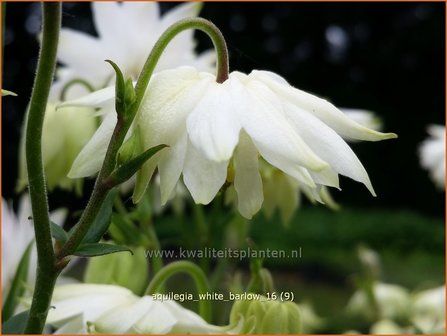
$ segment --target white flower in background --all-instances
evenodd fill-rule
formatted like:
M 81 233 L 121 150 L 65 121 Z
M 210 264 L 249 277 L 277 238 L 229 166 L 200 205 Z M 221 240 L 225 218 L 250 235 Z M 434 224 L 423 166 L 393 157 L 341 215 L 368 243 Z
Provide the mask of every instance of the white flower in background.
M 28 195 L 23 195 L 19 202 L 17 215 L 8 204 L 6 200 L 2 199 L 2 291 L 2 303 L 6 298 L 15 275 L 17 268 L 24 253 L 30 243 L 34 238 L 34 231 L 32 222 L 29 218 L 32 214 L 30 199 Z M 35 274 L 37 262 L 37 254 L 35 246 L 33 246 L 30 258 L 27 281 L 26 286 L 30 288 L 34 287 Z M 66 211 L 62 209 L 51 212 L 51 220 L 56 223 L 61 224 L 65 219 Z
M 71 285 L 56 286 L 51 303 L 54 308 L 49 311 L 47 323 L 57 328 L 56 334 L 79 334 L 96 333 L 119 334 L 209 334 L 220 334 L 229 332 L 237 333 L 237 329 L 230 327 L 220 327 L 209 324 L 198 315 L 172 300 L 156 300 L 151 296 L 138 297 L 126 288 L 112 285 L 75 284 Z
M 113 83 L 114 73 L 111 67 L 104 62 L 105 59 L 110 59 L 117 63 L 126 77 L 137 78 L 152 48 L 159 37 L 170 25 L 184 18 L 197 16 L 203 4 L 195 2 L 180 4 L 161 16 L 159 3 L 148 1 L 146 2 L 92 2 L 93 21 L 98 34 L 98 38 L 76 30 L 65 28 L 61 30 L 58 52 L 58 59 L 64 66 L 57 73 L 59 80 L 53 88 L 52 97 L 58 97 L 63 86 L 72 79 L 79 78 L 85 80 L 96 88 L 102 88 Z M 215 63 L 215 54 L 213 50 L 207 51 L 198 56 L 195 52 L 195 43 L 192 29 L 177 35 L 169 45 L 157 66 L 156 71 L 172 68 L 182 65 L 189 65 L 197 67 L 202 70 L 212 71 Z M 70 90 L 70 97 L 79 97 L 79 86 Z
M 380 312 L 380 316 L 385 319 L 396 319 L 407 316 L 410 300 L 408 291 L 401 286 L 383 283 L 375 283 L 373 289 L 374 295 Z M 372 318 L 374 313 L 371 303 L 364 290 L 357 290 L 351 298 L 348 303 L 347 309 L 351 314 L 363 316 L 367 318 Z
M 363 183 L 375 195 L 367 173 L 357 157 L 342 137 L 353 139 L 375 141 L 397 137 L 392 133 L 381 133 L 364 127 L 353 121 L 329 102 L 290 86 L 282 77 L 268 71 L 253 71 L 248 75 L 238 72 L 231 73 L 228 80 L 221 84 L 214 81 L 216 76 L 188 67 L 159 72 L 152 79 L 135 121 L 137 127 L 141 128 L 141 142 L 146 149 L 159 144 L 166 144 L 171 147 L 161 151 L 147 162 L 138 173 L 133 197 L 136 202 L 142 197 L 157 165 L 160 175 L 161 198 L 163 204 L 169 199 L 181 175 L 185 184 L 196 203 L 207 204 L 213 199 L 227 179 L 227 169 L 230 162 L 234 168 L 234 186 L 237 193 L 239 212 L 249 219 L 260 209 L 263 201 L 263 190 L 258 161 L 259 155 L 267 162 L 293 178 L 317 195 L 321 186 L 339 187 L 338 173 Z M 111 120 L 109 124 L 104 123 L 77 158 L 70 173 L 73 178 L 91 175 L 98 171 L 103 158 L 104 144 L 110 139 L 116 118 L 113 112 L 105 118 Z M 109 105 L 114 98 L 114 88 L 108 88 L 63 105 L 72 105 L 100 107 Z
M 42 145 L 43 162 L 46 175 L 46 183 L 50 191 L 57 187 L 69 190 L 75 189 L 79 192 L 82 185 L 82 180 L 76 180 L 68 178 L 67 175 L 74 160 L 96 131 L 97 120 L 95 118 L 93 109 L 87 108 L 71 107 L 60 110 L 56 110 L 56 105 L 52 103 L 47 105 L 43 126 Z M 25 142 L 26 124 L 22 130 L 22 136 L 20 148 L 19 177 L 17 188 L 19 191 L 24 189 L 28 184 L 27 171 L 25 155 Z
M 344 108 L 340 108 L 341 111 L 344 112 L 347 117 L 361 125 L 373 130 L 382 131 L 383 125 L 381 118 L 377 116 L 374 112 L 366 110 L 360 109 Z
M 406 334 L 405 330 L 395 322 L 392 320 L 386 319 L 382 319 L 373 324 L 370 329 L 370 333 L 376 335 L 381 335 L 400 334 Z
M 429 171 L 430 177 L 437 187 L 441 189 L 445 189 L 445 162 L 446 158 L 445 151 L 445 126 L 439 125 L 430 125 L 427 130 L 430 136 L 430 137 L 421 144 L 419 151 L 421 166 Z
M 411 320 L 416 327 L 424 333 L 431 334 L 445 334 L 445 286 L 441 286 L 433 289 L 425 290 L 415 294 L 412 298 L 411 307 Z

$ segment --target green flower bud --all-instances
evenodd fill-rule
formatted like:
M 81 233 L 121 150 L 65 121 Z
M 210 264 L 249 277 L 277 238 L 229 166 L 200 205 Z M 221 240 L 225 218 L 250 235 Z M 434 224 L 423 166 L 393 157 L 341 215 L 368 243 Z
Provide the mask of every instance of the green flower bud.
M 242 320 L 243 326 L 241 330 L 241 334 L 298 334 L 301 330 L 301 321 L 299 307 L 294 303 L 288 301 L 284 302 L 276 300 L 271 300 L 261 295 L 258 299 L 236 301 L 232 308 L 230 316 L 230 324 L 235 325 L 238 321 Z
M 129 289 L 136 294 L 139 295 L 143 294 L 148 282 L 148 275 L 149 269 L 145 254 L 145 250 L 141 247 L 133 248 L 131 249 L 135 253 L 132 255 L 128 253 L 117 253 L 91 258 L 89 259 L 84 278 L 84 282 L 88 283 L 118 285 Z

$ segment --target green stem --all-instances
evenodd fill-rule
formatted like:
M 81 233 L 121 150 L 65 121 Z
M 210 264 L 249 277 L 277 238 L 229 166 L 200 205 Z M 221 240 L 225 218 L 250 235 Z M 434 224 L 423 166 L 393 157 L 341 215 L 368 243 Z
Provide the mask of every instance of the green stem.
M 200 267 L 193 263 L 188 261 L 176 261 L 178 262 L 173 262 L 161 269 L 155 276 L 149 284 L 146 290 L 145 294 L 150 295 L 158 292 L 168 278 L 178 273 L 186 273 L 191 276 L 195 283 L 199 294 L 206 294 L 210 292 L 209 284 L 205 275 Z M 209 322 L 211 318 L 211 304 L 209 300 L 199 299 L 199 313 L 205 320 Z
M 133 107 L 131 115 L 135 115 L 138 110 L 144 96 L 151 77 L 159 59 L 166 47 L 175 36 L 185 30 L 190 29 L 197 29 L 207 34 L 212 41 L 217 55 L 217 66 L 216 81 L 219 83 L 223 83 L 228 77 L 229 72 L 228 57 L 228 53 L 225 40 L 221 32 L 214 24 L 207 20 L 202 18 L 188 18 L 179 21 L 171 26 L 163 33 L 154 46 L 145 63 L 138 79 L 135 89 L 136 97 L 136 101 Z
M 161 246 L 157 235 L 152 223 L 150 223 L 147 228 L 148 232 L 148 237 L 150 240 L 150 247 L 152 250 L 161 251 Z M 151 261 L 152 261 L 152 270 L 154 274 L 157 274 L 163 267 L 163 260 L 161 256 L 157 254 L 154 254 L 154 255 Z
M 78 85 L 83 86 L 90 93 L 95 91 L 95 88 L 87 81 L 83 79 L 77 78 L 71 80 L 65 84 L 61 91 L 60 96 L 60 100 L 65 102 L 67 93 L 73 86 Z
M 29 334 L 42 332 L 50 304 L 54 286 L 58 273 L 55 263 L 55 257 L 52 242 L 46 189 L 41 147 L 43 123 L 47 102 L 55 68 L 59 33 L 61 22 L 61 3 L 43 3 L 42 7 L 43 13 L 43 21 L 42 42 L 35 81 L 31 97 L 26 130 L 26 154 L 29 186 L 38 259 L 38 265 L 35 289 L 25 332 Z

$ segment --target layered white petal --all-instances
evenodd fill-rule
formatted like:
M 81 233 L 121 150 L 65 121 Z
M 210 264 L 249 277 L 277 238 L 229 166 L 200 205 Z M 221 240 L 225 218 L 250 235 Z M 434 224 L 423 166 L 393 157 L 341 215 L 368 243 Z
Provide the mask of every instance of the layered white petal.
M 331 128 L 344 137 L 360 140 L 377 141 L 387 139 L 395 138 L 398 136 L 393 133 L 382 133 L 367 128 L 357 123 L 349 118 L 332 104 L 325 100 L 286 84 L 285 80 L 281 77 L 271 72 L 265 71 L 255 71 L 251 71 L 250 77 L 263 82 L 271 88 L 278 95 L 298 107 L 311 113 L 326 124 Z
M 231 86 L 234 99 L 236 99 L 235 109 L 243 128 L 251 138 L 263 157 L 274 165 L 283 170 L 281 166 L 300 167 L 305 167 L 316 171 L 321 170 L 327 167 L 328 164 L 315 155 L 309 147 L 288 123 L 283 114 L 281 101 L 266 87 L 261 83 L 249 80 L 245 75 L 232 73 L 231 82 Z
M 74 161 L 72 166 L 68 175 L 71 178 L 79 178 L 93 175 L 99 171 L 106 154 L 107 148 L 117 121 L 116 113 L 108 113 L 101 125 L 93 136 Z
M 234 155 L 234 161 L 233 161 L 235 172 L 234 185 L 238 198 L 238 208 L 241 215 L 249 219 L 261 208 L 263 201 L 263 187 L 258 165 L 258 153 L 254 145 L 246 133 L 242 132 L 240 137 L 240 141 Z
M 169 148 L 165 150 L 159 164 L 160 181 L 161 201 L 161 205 L 165 205 L 170 198 L 173 191 L 179 179 L 183 169 L 187 148 L 187 140 L 186 129 L 183 134 L 175 144 Z
M 285 101 L 284 106 L 285 115 L 289 118 L 290 122 L 301 136 L 317 155 L 330 164 L 332 169 L 341 174 L 349 177 L 364 184 L 374 196 L 374 191 L 367 173 L 360 161 L 352 150 L 344 140 L 333 130 L 317 118 L 296 106 Z M 330 181 L 314 179 L 316 182 L 322 184 L 330 186 L 338 187 L 338 180 L 335 185 L 328 183 Z
M 183 173 L 183 179 L 185 184 L 194 200 L 198 204 L 207 204 L 211 202 L 226 180 L 228 161 L 215 162 L 208 159 L 189 142 L 188 146 Z
M 70 107 L 74 106 L 87 107 L 102 108 L 109 105 L 115 101 L 115 89 L 114 85 L 109 87 L 105 88 L 83 96 L 79 98 L 67 101 L 62 103 L 57 106 L 57 109 L 61 109 L 65 107 Z
M 147 314 L 136 323 L 134 325 L 130 331 L 135 332 L 139 334 L 165 334 L 171 331 L 178 321 L 173 315 L 167 305 L 168 302 L 152 301 L 152 304 Z M 147 297 L 144 297 L 140 300 L 151 300 Z
M 234 149 L 239 139 L 239 134 L 241 127 L 240 123 L 234 110 L 234 101 L 228 86 L 230 83 L 219 84 L 214 82 L 209 84 L 207 90 L 203 93 L 203 97 L 192 110 L 187 120 L 187 126 L 189 137 L 194 146 L 202 151 L 205 156 L 211 160 L 216 161 L 225 161 L 231 158 Z

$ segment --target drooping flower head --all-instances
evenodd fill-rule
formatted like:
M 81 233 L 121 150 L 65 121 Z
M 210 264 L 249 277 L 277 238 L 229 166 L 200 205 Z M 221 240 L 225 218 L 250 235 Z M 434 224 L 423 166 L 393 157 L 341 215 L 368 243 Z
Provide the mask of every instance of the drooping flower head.
M 135 121 L 135 127 L 140 127 L 142 148 L 149 148 L 162 143 L 171 146 L 150 159 L 138 173 L 133 198 L 137 202 L 144 193 L 155 169 L 159 170 L 162 203 L 167 201 L 181 176 L 196 203 L 207 204 L 213 199 L 227 179 L 227 172 L 230 162 L 234 170 L 233 183 L 237 194 L 239 212 L 249 219 L 260 209 L 263 201 L 262 180 L 259 171 L 259 157 L 308 188 L 319 199 L 319 190 L 324 186 L 339 188 L 338 174 L 342 174 L 362 183 L 375 195 L 368 174 L 355 154 L 343 138 L 374 141 L 397 137 L 392 133 L 381 133 L 367 128 L 355 122 L 329 102 L 292 87 L 281 77 L 271 72 L 254 70 L 248 75 L 238 72 L 232 72 L 224 83 L 216 83 L 214 75 L 187 66 L 176 69 L 163 71 L 153 76 Z M 76 160 L 71 171 L 71 176 L 78 177 L 94 174 L 99 168 L 102 158 L 97 155 L 99 148 L 111 138 L 111 126 L 98 131 Z M 113 99 L 113 88 L 100 91 L 64 105 L 105 106 Z

